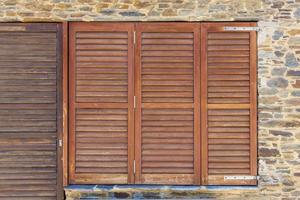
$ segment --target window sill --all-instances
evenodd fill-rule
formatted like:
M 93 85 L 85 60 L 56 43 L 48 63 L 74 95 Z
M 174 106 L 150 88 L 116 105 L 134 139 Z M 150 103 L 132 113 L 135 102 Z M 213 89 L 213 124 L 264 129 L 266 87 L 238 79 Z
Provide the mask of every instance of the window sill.
M 146 185 L 141 184 L 137 185 L 70 185 L 66 187 L 65 186 L 65 190 L 73 190 L 94 191 L 101 190 L 105 191 L 118 190 L 171 190 L 186 191 L 213 190 L 211 191 L 218 190 L 258 190 L 258 186 L 202 186 L 182 185 L 178 186 L 170 185 Z
M 144 198 L 148 199 L 153 198 L 157 199 L 180 198 L 215 198 L 230 197 L 234 197 L 238 194 L 252 195 L 257 193 L 259 189 L 257 186 L 185 186 L 177 186 L 155 185 L 72 185 L 65 187 L 67 199 L 73 200 L 83 198 L 103 199 L 104 198 L 126 198 L 139 199 Z

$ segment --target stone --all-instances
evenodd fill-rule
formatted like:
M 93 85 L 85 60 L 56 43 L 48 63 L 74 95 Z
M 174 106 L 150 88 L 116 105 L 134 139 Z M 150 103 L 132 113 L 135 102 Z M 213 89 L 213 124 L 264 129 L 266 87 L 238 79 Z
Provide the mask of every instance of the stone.
M 80 3 L 93 3 L 94 0 L 76 0 Z
M 259 97 L 259 102 L 262 104 L 275 104 L 277 101 L 278 103 L 279 97 L 275 96 L 265 96 L 263 97 Z
M 297 67 L 299 64 L 294 54 L 290 52 L 285 56 L 285 65 L 288 67 Z
M 54 3 L 61 3 L 70 2 L 70 0 L 53 0 Z
M 300 191 L 293 191 L 291 194 L 293 195 L 291 196 L 300 197 Z
M 6 0 L 5 2 L 4 0 L 4 5 L 13 6 L 11 5 L 16 5 L 17 4 L 17 0 Z
M 81 194 L 81 198 L 83 199 L 87 198 L 90 199 L 102 199 L 103 197 L 107 197 L 107 194 L 105 193 L 87 192 L 82 192 Z
M 279 91 L 275 88 L 263 88 L 259 89 L 260 94 L 267 95 L 273 95 L 277 93 Z
M 134 1 L 134 4 L 133 5 L 138 9 L 140 9 L 148 7 L 152 5 L 153 4 L 149 1 L 150 2 L 146 1 Z
M 119 199 L 130 198 L 131 195 L 129 193 L 123 192 L 114 192 L 114 197 Z
M 288 85 L 288 80 L 285 79 L 281 77 L 277 77 L 279 78 L 274 78 L 270 79 L 267 83 L 268 86 L 272 88 L 274 87 L 279 88 L 286 88 Z
M 300 29 L 292 29 L 288 31 L 288 34 L 292 36 L 299 36 L 300 34 Z
M 104 3 L 100 3 L 96 5 L 96 12 L 101 12 L 103 9 L 108 8 L 109 8 L 109 4 Z
M 285 56 L 283 55 L 285 54 L 280 51 L 275 51 L 274 54 L 278 57 L 280 57 Z
M 274 41 L 275 40 L 279 40 L 283 35 L 283 32 L 281 31 L 275 31 L 272 37 Z
M 272 120 L 262 123 L 265 127 L 284 127 L 286 128 L 297 127 L 299 126 L 300 128 L 300 120 L 299 122 L 291 119 L 292 120 L 287 121 L 286 119 L 286 121 L 282 120 Z
M 132 17 L 141 16 L 145 16 L 145 14 L 143 13 L 141 13 L 137 11 L 123 11 L 125 12 L 120 12 L 118 13 L 122 16 Z
M 270 134 L 275 135 L 273 136 L 278 136 L 291 137 L 293 134 L 291 132 L 276 130 L 270 130 Z
M 300 177 L 300 172 L 296 172 L 298 173 L 294 173 L 294 176 L 296 176 Z
M 300 8 L 297 8 L 293 14 L 296 19 L 300 19 Z
M 143 192 L 142 194 L 143 198 L 148 199 L 161 199 L 161 197 L 160 193 L 156 192 Z
M 295 185 L 293 181 L 287 178 L 286 178 L 282 181 L 283 185 L 288 186 L 294 186 Z
M 300 91 L 294 91 L 290 94 L 292 94 L 292 96 L 300 97 Z
M 178 14 L 172 9 L 165 9 L 167 10 L 163 11 L 162 15 L 165 16 L 175 16 Z
M 293 84 L 291 85 L 295 88 L 300 88 L 300 80 L 296 80 L 295 84 Z
M 297 70 L 288 70 L 287 75 L 288 76 L 300 76 L 300 69 L 299 71 Z
M 286 72 L 287 68 L 281 67 L 279 68 L 273 68 L 271 72 L 272 75 L 277 76 L 281 76 Z
M 162 9 L 169 8 L 171 6 L 168 4 L 159 4 L 158 7 Z
M 273 8 L 282 8 L 284 6 L 284 2 L 282 1 L 274 1 L 272 6 L 270 7 Z
M 294 37 L 291 37 L 288 42 L 289 46 L 293 48 L 294 46 L 296 48 L 300 46 L 300 37 L 298 36 Z
M 259 149 L 259 156 L 264 157 L 275 157 L 280 155 L 280 151 L 279 153 L 278 149 L 268 148 L 263 148 L 265 147 Z
M 300 105 L 300 98 L 290 98 L 286 100 L 285 101 L 286 105 L 290 105 L 295 106 Z
M 100 13 L 104 15 L 111 15 L 115 13 L 115 11 L 113 10 L 101 10 Z
M 117 9 L 124 9 L 122 10 L 127 9 L 129 8 L 129 5 L 127 4 L 119 4 L 115 6 Z

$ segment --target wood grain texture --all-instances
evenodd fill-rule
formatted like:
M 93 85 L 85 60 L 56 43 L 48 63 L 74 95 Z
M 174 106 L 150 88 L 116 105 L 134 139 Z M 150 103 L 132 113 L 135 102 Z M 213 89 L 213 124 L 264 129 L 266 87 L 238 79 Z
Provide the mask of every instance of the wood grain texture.
M 60 121 L 61 116 L 60 97 L 60 73 L 61 69 L 60 40 L 60 26 L 55 23 L 51 24 L 35 23 L 37 24 L 23 23 L 2 23 L 0 30 L 0 41 L 1 45 L 0 56 L 0 88 L 1 92 L 0 101 L 0 194 L 0 199 L 39 199 L 43 200 L 58 199 L 62 199 L 62 186 L 58 176 L 61 172 L 57 165 L 61 162 L 60 158 L 61 152 L 60 148 L 56 144 L 58 138 L 62 136 L 62 127 Z
M 199 144 L 200 138 L 200 85 L 198 76 L 200 76 L 199 51 L 199 25 L 190 23 L 172 23 L 166 24 L 162 23 L 150 24 L 141 23 L 136 25 L 137 37 L 135 60 L 135 90 L 137 98 L 137 105 L 135 118 L 136 150 L 135 158 L 137 162 L 137 169 L 135 179 L 137 183 L 160 184 L 196 184 L 200 183 L 200 148 Z
M 133 115 L 133 24 L 119 24 L 115 23 L 105 24 L 94 23 L 91 29 L 91 24 L 79 23 L 70 23 L 70 30 L 70 122 L 70 183 L 85 184 L 83 183 L 96 184 L 106 183 L 117 184 L 132 183 L 133 181 L 134 136 L 133 127 L 134 120 Z
M 202 43 L 202 77 L 202 104 L 202 157 L 205 162 L 202 166 L 202 183 L 210 185 L 256 185 L 256 180 L 224 180 L 224 176 L 229 175 L 257 175 L 257 163 L 256 136 L 257 132 L 256 127 L 256 59 L 256 32 L 242 31 L 229 32 L 223 31 L 223 26 L 255 26 L 255 23 L 203 23 L 201 35 Z
M 62 34 L 63 38 L 62 39 L 62 51 L 63 51 L 62 55 L 63 63 L 62 84 L 62 95 L 63 115 L 63 120 L 62 118 L 63 124 L 63 154 L 62 158 L 63 166 L 63 186 L 67 186 L 68 184 L 68 174 L 69 176 L 68 168 L 68 164 L 69 160 L 68 155 L 69 157 L 68 146 L 68 138 L 69 134 L 68 130 L 68 77 L 69 73 L 68 68 L 68 47 L 69 49 L 68 42 L 68 33 L 69 35 L 68 28 L 68 22 L 64 22 L 62 26 L 63 31 Z

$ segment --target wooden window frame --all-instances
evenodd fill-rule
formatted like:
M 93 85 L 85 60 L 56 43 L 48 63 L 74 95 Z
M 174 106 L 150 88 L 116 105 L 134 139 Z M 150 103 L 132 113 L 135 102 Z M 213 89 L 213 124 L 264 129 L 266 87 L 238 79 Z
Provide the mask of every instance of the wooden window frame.
M 199 102 L 201 110 L 199 114 L 201 123 L 200 131 L 201 139 L 199 139 L 199 146 L 201 143 L 201 156 L 199 159 L 200 172 L 198 185 L 208 185 L 207 166 L 207 134 L 206 127 L 207 121 L 206 112 L 207 106 L 205 98 L 207 98 L 207 83 L 206 71 L 204 67 L 206 62 L 205 55 L 203 58 L 203 53 L 206 43 L 204 33 L 208 26 L 214 24 L 217 26 L 221 24 L 224 26 L 256 26 L 257 22 L 240 22 L 242 23 L 234 22 L 223 23 L 217 22 L 210 23 L 194 22 L 190 23 L 197 23 L 199 27 L 200 43 L 200 47 L 199 51 L 201 52 L 200 61 L 200 74 L 199 83 L 201 98 Z M 63 141 L 62 162 L 63 186 L 68 186 L 69 184 L 69 144 L 69 124 L 68 120 L 69 116 L 69 82 L 68 78 L 69 74 L 69 56 L 68 29 L 69 23 L 65 21 L 62 26 L 62 61 L 63 65 L 62 78 L 62 118 L 62 133 L 60 137 Z M 250 141 L 251 151 L 251 176 L 257 176 L 257 99 L 257 36 L 255 31 L 250 31 L 251 38 L 250 47 L 251 51 L 250 68 L 250 83 L 251 81 L 250 100 L 251 104 L 250 109 L 252 110 L 251 115 L 251 129 L 250 133 L 251 137 Z M 248 182 L 243 185 L 256 185 L 258 181 L 252 181 L 251 183 Z M 234 182 L 235 184 L 242 185 L 241 182 Z M 137 47 L 135 50 L 135 54 L 137 54 Z M 219 184 L 223 184 L 221 180 Z M 108 23 L 106 22 L 98 22 L 101 23 Z M 146 22 L 150 24 L 153 22 Z M 139 22 L 133 23 L 138 24 Z

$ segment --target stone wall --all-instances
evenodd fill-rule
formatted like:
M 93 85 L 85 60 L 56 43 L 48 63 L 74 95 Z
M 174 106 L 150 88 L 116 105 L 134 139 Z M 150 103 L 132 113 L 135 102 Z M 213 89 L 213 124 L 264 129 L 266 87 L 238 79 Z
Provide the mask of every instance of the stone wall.
M 225 198 L 220 196 L 221 193 L 226 194 L 227 199 L 233 199 L 239 196 L 247 199 L 267 199 L 300 199 L 300 66 L 300 0 L 0 0 L 0 21 L 62 21 L 66 20 L 73 21 L 244 21 L 255 20 L 262 29 L 258 34 L 258 57 L 259 67 L 258 71 L 259 109 L 259 135 L 258 139 L 259 145 L 259 174 L 261 178 L 256 192 L 247 196 L 248 192 L 242 190 L 238 192 L 226 192 L 214 191 L 216 198 Z M 74 199 L 79 199 L 78 194 Z

